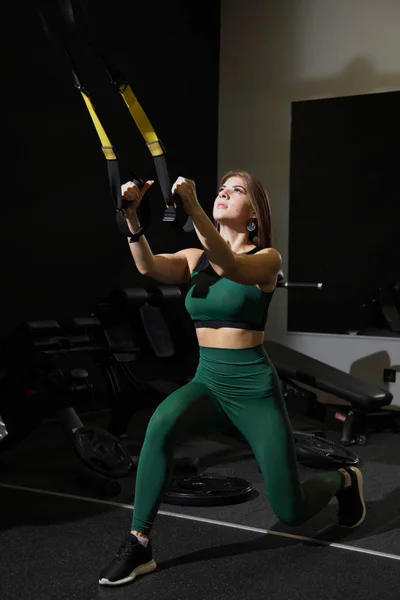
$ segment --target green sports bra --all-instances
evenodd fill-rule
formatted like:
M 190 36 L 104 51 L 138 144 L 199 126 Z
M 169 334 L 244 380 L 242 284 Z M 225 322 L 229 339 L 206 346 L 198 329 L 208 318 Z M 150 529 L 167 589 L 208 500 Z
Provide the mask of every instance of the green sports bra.
M 274 292 L 263 292 L 255 285 L 245 285 L 217 275 L 211 266 L 205 253 L 203 253 L 191 275 L 188 292 L 185 299 L 185 306 L 196 328 L 205 327 L 213 328 L 228 327 L 260 331 L 264 331 L 267 319 L 269 306 Z M 254 254 L 259 248 L 255 248 L 246 254 Z

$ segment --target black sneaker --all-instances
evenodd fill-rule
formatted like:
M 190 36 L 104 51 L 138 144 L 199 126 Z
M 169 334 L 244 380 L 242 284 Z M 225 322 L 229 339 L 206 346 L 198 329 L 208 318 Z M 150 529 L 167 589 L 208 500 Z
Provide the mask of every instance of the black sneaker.
M 351 485 L 340 490 L 336 495 L 339 505 L 339 526 L 350 528 L 354 528 L 361 524 L 364 520 L 366 515 L 366 508 L 363 496 L 363 477 L 361 471 L 356 467 L 345 467 L 340 470 L 347 472 L 351 478 Z
M 130 533 L 122 543 L 111 563 L 102 571 L 99 581 L 101 585 L 115 586 L 131 582 L 139 575 L 145 574 L 153 571 L 158 567 L 152 557 L 151 539 L 146 548 L 137 540 L 136 536 Z

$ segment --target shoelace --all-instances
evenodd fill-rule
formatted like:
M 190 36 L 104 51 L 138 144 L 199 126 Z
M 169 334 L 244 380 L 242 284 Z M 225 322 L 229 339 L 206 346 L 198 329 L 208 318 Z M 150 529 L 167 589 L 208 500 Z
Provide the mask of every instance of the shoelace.
M 133 547 L 137 546 L 129 540 L 123 542 L 122 543 L 117 553 L 115 558 L 118 559 L 123 559 L 129 557 Z

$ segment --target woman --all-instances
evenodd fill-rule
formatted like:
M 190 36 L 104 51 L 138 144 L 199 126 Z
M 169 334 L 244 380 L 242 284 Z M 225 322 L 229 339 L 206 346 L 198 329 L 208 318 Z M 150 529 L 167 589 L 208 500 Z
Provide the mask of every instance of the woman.
M 260 182 L 250 174 L 243 172 L 229 172 L 223 177 L 213 210 L 216 228 L 198 202 L 194 181 L 179 177 L 172 190 L 180 195 L 186 213 L 191 217 L 202 248 L 185 249 L 173 254 L 153 255 L 140 227 L 136 212 L 143 195 L 153 182 L 148 180 L 141 191 L 131 182 L 122 187 L 123 197 L 132 203 L 125 213 L 130 229 L 135 235 L 131 238 L 130 249 L 139 272 L 167 285 L 190 282 L 185 304 L 196 328 L 200 353 L 198 368 L 192 381 L 167 397 L 157 408 L 149 422 L 138 466 L 131 532 L 124 541 L 109 566 L 103 570 L 98 583 L 105 585 L 118 585 L 131 581 L 138 575 L 151 572 L 156 568 L 149 536 L 159 505 L 169 484 L 172 469 L 174 442 L 181 433 L 205 434 L 224 428 L 232 422 L 249 442 L 263 474 L 268 497 L 278 519 L 291 526 L 297 526 L 314 516 L 336 495 L 339 505 L 339 525 L 356 528 L 365 518 L 362 475 L 359 469 L 352 467 L 318 475 L 303 483 L 299 479 L 293 437 L 277 374 L 266 353 L 263 342 L 268 309 L 276 284 L 281 264 L 280 254 L 271 247 L 271 228 L 269 200 Z

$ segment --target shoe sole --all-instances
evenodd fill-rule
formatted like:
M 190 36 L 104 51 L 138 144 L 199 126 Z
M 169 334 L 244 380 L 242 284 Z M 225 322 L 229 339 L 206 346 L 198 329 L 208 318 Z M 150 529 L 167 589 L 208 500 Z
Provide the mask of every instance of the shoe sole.
M 130 575 L 120 580 L 114 581 L 110 581 L 107 579 L 103 578 L 98 581 L 100 585 L 112 586 L 116 586 L 131 582 L 138 576 L 146 574 L 151 572 L 155 570 L 157 566 L 156 562 L 153 560 L 137 567 L 132 571 Z
M 357 485 L 359 494 L 363 509 L 362 515 L 358 522 L 352 525 L 340 525 L 342 527 L 350 529 L 355 528 L 361 524 L 364 520 L 366 516 L 366 508 L 363 495 L 363 476 L 361 470 L 356 467 L 349 467 L 356 476 L 357 481 Z

